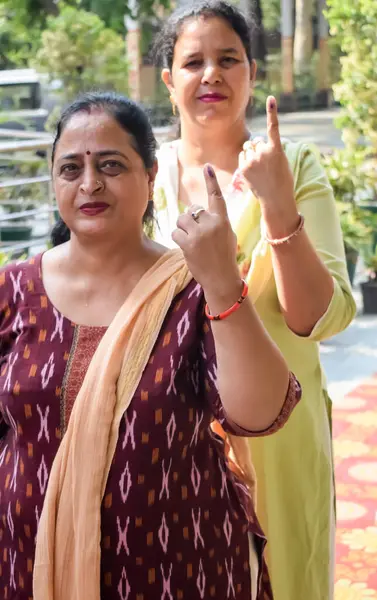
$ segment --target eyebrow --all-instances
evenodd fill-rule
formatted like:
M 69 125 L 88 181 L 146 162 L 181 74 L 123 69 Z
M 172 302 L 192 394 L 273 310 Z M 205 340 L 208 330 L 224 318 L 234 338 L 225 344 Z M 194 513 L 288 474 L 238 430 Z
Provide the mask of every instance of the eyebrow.
M 238 54 L 238 50 L 236 48 L 230 47 L 228 48 L 222 48 L 217 50 L 217 53 L 222 54 L 224 53 L 229 54 Z M 184 55 L 184 57 L 185 59 L 189 59 L 199 55 L 202 53 L 199 51 L 196 52 L 193 52 L 186 55 Z
M 125 160 L 129 160 L 127 156 L 121 152 L 117 150 L 113 149 L 108 149 L 110 150 L 105 150 L 93 153 L 95 156 L 102 157 L 113 155 L 122 156 Z M 74 159 L 78 159 L 82 155 L 75 153 L 70 153 L 72 154 L 68 154 L 61 156 L 60 160 Z

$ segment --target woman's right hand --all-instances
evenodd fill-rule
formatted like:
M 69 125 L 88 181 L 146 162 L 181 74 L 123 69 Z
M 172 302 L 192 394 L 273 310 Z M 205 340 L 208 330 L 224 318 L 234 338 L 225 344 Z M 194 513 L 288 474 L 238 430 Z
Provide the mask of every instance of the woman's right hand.
M 212 166 L 206 165 L 204 169 L 204 175 L 206 183 L 208 196 L 208 211 L 197 205 L 191 205 L 187 212 L 181 215 L 177 222 L 177 228 L 172 235 L 173 240 L 182 250 L 189 269 L 193 276 L 203 288 L 206 295 L 227 299 L 233 299 L 232 304 L 240 294 L 241 280 L 236 258 L 237 241 L 229 220 L 225 201 Z

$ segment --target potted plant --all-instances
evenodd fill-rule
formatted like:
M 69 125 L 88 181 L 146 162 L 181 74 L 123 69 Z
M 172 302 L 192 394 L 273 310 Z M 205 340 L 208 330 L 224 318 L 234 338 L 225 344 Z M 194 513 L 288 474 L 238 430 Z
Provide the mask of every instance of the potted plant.
M 14 242 L 29 241 L 31 238 L 32 230 L 33 228 L 30 219 L 25 216 L 12 218 L 12 215 L 35 208 L 34 204 L 29 202 L 16 204 L 13 203 L 8 205 L 5 201 L 6 209 L 4 207 L 4 217 L 10 216 L 4 221 L 0 221 L 0 242 Z
M 361 287 L 363 302 L 363 310 L 364 314 L 377 314 L 377 248 L 374 252 L 364 256 L 364 262 L 367 269 L 368 278 L 366 282 L 361 283 Z
M 352 286 L 353 285 L 356 268 L 360 252 L 363 247 L 369 244 L 369 240 L 371 235 L 371 227 L 363 220 L 364 215 L 356 207 L 342 203 L 337 203 L 344 242 L 348 274 Z
M 369 170 L 365 170 L 366 150 L 362 148 L 354 151 L 347 148 L 341 150 L 337 150 L 322 157 L 323 163 L 330 183 L 333 189 L 335 198 L 337 202 L 344 241 L 349 276 L 352 284 L 360 250 L 368 245 L 372 245 L 373 234 L 377 229 L 377 216 L 365 206 L 361 206 L 361 201 L 369 199 L 372 192 Z

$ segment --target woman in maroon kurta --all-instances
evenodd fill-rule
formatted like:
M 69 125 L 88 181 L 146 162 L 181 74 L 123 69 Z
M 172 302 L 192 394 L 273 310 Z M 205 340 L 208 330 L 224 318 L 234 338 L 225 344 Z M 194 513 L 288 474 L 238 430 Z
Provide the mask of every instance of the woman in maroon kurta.
M 211 431 L 210 422 L 216 417 L 225 430 L 238 435 L 265 435 L 273 433 L 284 424 L 300 396 L 299 386 L 292 375 L 284 404 L 275 422 L 265 430 L 254 434 L 236 425 L 226 415 L 219 395 L 214 335 L 204 314 L 203 288 L 193 280 L 173 302 L 132 401 L 120 424 L 118 441 L 108 479 L 101 510 L 101 600 L 116 600 L 232 598 L 252 599 L 252 572 L 250 561 L 255 548 L 261 566 L 261 554 L 265 541 L 256 519 L 246 488 L 228 467 L 222 441 Z M 0 271 L 0 598 L 7 600 L 28 600 L 32 598 L 32 580 L 36 533 L 52 464 L 67 426 L 72 408 L 92 357 L 107 326 L 77 325 L 53 304 L 44 284 L 44 254 Z M 259 568 L 257 599 L 270 597 L 268 574 Z

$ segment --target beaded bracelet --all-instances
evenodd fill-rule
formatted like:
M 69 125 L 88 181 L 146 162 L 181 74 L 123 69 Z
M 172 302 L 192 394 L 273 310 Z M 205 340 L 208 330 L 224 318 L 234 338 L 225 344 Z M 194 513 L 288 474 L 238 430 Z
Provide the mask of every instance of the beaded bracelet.
M 303 215 L 299 213 L 300 220 L 298 225 L 295 231 L 291 234 L 285 237 L 281 238 L 274 239 L 270 239 L 266 236 L 265 235 L 265 240 L 272 246 L 278 246 L 286 243 L 289 242 L 301 232 L 304 226 L 304 224 L 305 220 Z
M 211 315 L 207 303 L 205 306 L 205 313 L 208 319 L 212 321 L 216 321 L 223 320 L 239 309 L 239 308 L 248 295 L 248 286 L 245 280 L 242 280 L 243 284 L 243 288 L 242 293 L 240 297 L 235 304 L 225 311 L 217 315 Z

